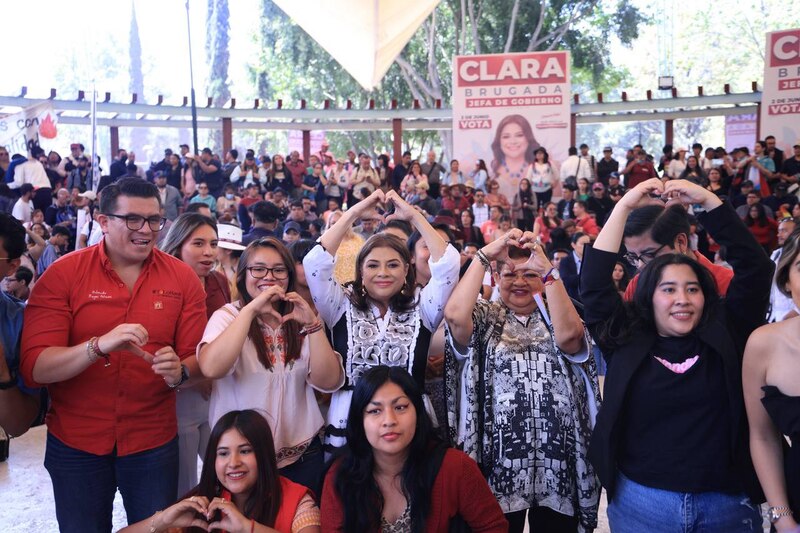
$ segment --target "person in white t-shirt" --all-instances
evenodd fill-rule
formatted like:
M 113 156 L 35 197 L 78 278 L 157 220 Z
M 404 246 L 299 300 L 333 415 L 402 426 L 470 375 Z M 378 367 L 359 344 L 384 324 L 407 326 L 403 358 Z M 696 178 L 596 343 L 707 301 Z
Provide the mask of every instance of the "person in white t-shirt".
M 31 184 L 25 183 L 20 188 L 20 193 L 21 195 L 14 205 L 12 212 L 12 216 L 24 224 L 27 224 L 31 222 L 34 209 L 32 199 L 34 189 Z
M 574 177 L 575 179 L 584 178 L 591 182 L 593 178 L 592 170 L 589 163 L 578 155 L 577 147 L 571 146 L 568 150 L 569 157 L 561 164 L 560 173 L 561 183 L 565 181 L 570 177 Z

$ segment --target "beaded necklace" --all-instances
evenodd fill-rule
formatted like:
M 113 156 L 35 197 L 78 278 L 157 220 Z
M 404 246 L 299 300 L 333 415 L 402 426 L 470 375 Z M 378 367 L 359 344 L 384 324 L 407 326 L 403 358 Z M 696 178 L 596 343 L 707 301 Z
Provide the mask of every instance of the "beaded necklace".
M 522 165 L 518 173 L 512 172 L 511 171 L 506 162 L 503 162 L 503 166 L 506 171 L 512 179 L 520 178 L 524 176 L 529 166 L 527 162 Z

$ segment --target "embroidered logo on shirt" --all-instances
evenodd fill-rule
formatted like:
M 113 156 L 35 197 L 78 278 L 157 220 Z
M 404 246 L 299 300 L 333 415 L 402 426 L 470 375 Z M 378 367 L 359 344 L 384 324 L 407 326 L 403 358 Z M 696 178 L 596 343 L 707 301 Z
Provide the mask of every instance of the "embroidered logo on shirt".
M 104 300 L 111 299 L 111 295 L 110 295 L 104 291 L 94 290 L 92 290 L 89 294 L 88 298 L 91 300 Z
M 695 356 L 687 359 L 681 363 L 672 363 L 668 361 L 657 356 L 653 356 L 657 360 L 668 369 L 677 374 L 682 374 L 688 371 L 699 359 L 699 355 L 695 355 Z
M 175 299 L 182 299 L 182 292 L 174 290 L 157 289 L 153 289 L 152 292 L 154 296 Z
M 163 310 L 164 306 L 162 301 L 155 301 L 154 304 L 154 309 L 157 310 Z

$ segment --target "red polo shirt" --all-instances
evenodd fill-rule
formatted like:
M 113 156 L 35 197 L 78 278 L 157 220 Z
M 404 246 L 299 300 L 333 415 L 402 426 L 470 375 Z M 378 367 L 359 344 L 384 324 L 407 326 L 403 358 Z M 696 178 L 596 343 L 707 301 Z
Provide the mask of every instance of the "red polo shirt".
M 193 356 L 206 324 L 205 294 L 198 277 L 188 265 L 156 248 L 147 259 L 132 291 L 117 276 L 104 249 L 105 241 L 97 245 L 66 255 L 49 267 L 32 292 L 25 312 L 20 370 L 26 383 L 34 385 L 33 368 L 42 351 L 47 347 L 84 345 L 91 337 L 103 335 L 122 323 L 139 323 L 148 331 L 149 341 L 142 349 L 151 353 L 166 346 L 172 346 L 181 359 Z M 118 351 L 110 353 L 111 366 L 106 368 L 102 357 L 78 375 L 68 380 L 47 385 L 52 403 L 47 418 L 48 431 L 68 446 L 97 455 L 111 454 L 115 446 L 118 455 L 123 456 L 155 448 L 169 442 L 177 433 L 175 393 L 145 360 L 128 352 Z
M 657 176 L 655 169 L 652 163 L 646 160 L 644 163 L 636 163 L 625 177 L 625 187 L 631 189 L 640 183 Z
M 303 178 L 305 177 L 307 168 L 306 164 L 299 159 L 296 164 L 290 160 L 285 163 L 290 173 L 295 187 L 298 188 L 303 184 Z

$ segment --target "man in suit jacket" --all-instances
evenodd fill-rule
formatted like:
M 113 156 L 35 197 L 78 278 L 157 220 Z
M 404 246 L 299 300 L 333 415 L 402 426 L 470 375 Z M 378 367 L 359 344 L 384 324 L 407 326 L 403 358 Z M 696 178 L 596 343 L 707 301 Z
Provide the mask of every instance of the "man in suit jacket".
M 574 300 L 581 302 L 580 289 L 580 275 L 583 257 L 584 246 L 590 243 L 590 237 L 583 233 L 577 232 L 571 238 L 573 252 L 562 259 L 559 265 L 559 274 L 569 296 Z
M 574 218 L 573 209 L 575 201 L 574 197 L 577 186 L 571 183 L 567 183 L 563 185 L 562 190 L 563 199 L 557 204 L 557 214 L 560 219 L 565 220 Z
M 175 220 L 179 214 L 179 209 L 182 204 L 182 199 L 180 191 L 173 186 L 167 184 L 167 176 L 165 172 L 161 171 L 157 171 L 154 176 L 156 186 L 161 197 L 161 202 L 165 213 L 164 217 L 171 221 Z

